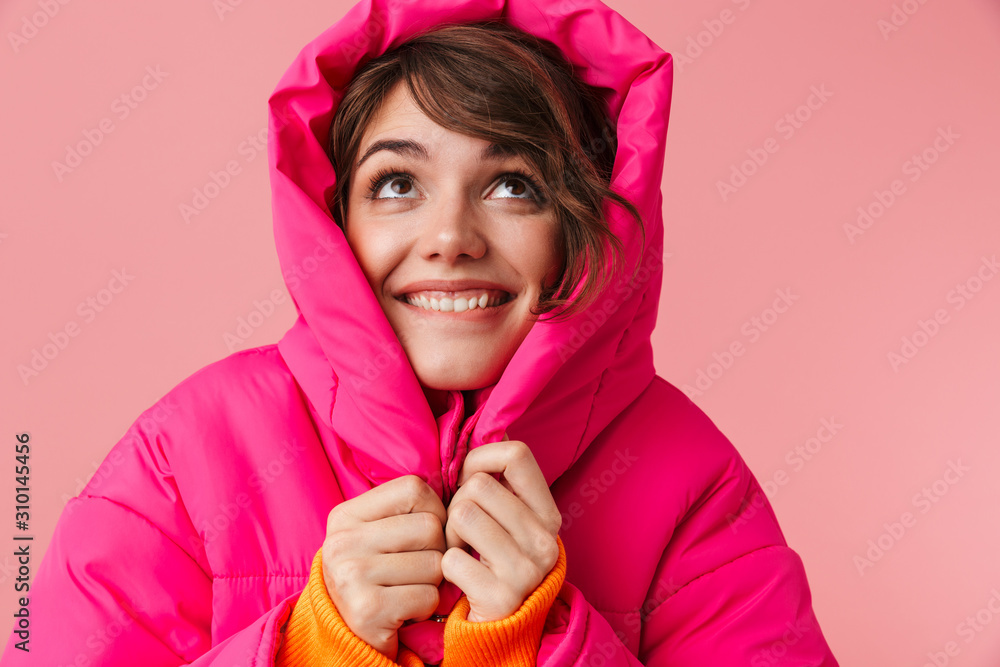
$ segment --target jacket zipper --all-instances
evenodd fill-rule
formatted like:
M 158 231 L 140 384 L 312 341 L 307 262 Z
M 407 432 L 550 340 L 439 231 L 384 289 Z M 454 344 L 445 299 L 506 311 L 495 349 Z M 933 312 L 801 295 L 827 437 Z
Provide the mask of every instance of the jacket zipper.
M 457 489 L 458 468 L 452 471 L 456 461 L 463 461 L 468 452 L 471 433 L 478 421 L 479 416 L 485 405 L 485 401 L 476 411 L 462 422 L 459 432 L 452 442 L 448 455 L 442 458 L 442 466 L 441 470 L 442 476 L 443 502 L 447 505 Z M 456 391 L 461 413 L 465 414 L 464 397 L 460 391 Z

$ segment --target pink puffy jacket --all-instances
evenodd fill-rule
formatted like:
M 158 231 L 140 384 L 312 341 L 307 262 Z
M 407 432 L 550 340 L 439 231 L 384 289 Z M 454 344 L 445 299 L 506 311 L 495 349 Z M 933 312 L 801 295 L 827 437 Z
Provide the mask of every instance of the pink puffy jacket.
M 467 451 L 504 436 L 529 443 L 562 512 L 568 578 L 549 615 L 537 660 L 546 667 L 619 665 L 664 667 L 836 665 L 813 613 L 804 564 L 787 545 L 761 488 L 729 441 L 685 395 L 654 372 L 650 339 L 656 320 L 662 276 L 663 238 L 660 186 L 672 82 L 672 58 L 619 15 L 596 0 L 365 0 L 301 51 L 270 97 L 269 159 L 276 244 L 285 281 L 300 316 L 279 343 L 239 352 L 195 372 L 145 412 L 109 454 L 104 474 L 68 503 L 31 587 L 31 653 L 18 650 L 11 635 L 1 665 L 271 665 L 283 625 L 305 583 L 331 507 L 398 476 L 418 474 L 448 501 Z M 614 283 L 587 312 L 565 323 L 537 322 L 495 385 L 477 392 L 451 392 L 447 412 L 436 419 L 406 357 L 326 204 L 336 178 L 323 146 L 344 87 L 360 63 L 443 21 L 464 22 L 498 17 L 558 44 L 587 82 L 604 88 L 619 141 L 612 186 L 638 205 L 648 234 L 644 249 L 634 223 L 616 206 L 608 217 L 638 275 Z M 443 624 L 427 621 L 402 627 L 399 639 L 429 662 L 440 658 Z M 438 613 L 447 613 L 461 592 L 445 581 Z

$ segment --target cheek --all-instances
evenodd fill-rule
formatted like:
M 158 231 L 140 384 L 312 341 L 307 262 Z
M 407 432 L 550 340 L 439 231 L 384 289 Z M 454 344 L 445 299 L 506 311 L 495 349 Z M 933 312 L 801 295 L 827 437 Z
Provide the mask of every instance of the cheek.
M 537 250 L 534 259 L 537 267 L 536 273 L 546 285 L 555 281 L 561 273 L 564 255 L 563 239 L 560 229 L 548 229 L 544 237 L 540 237 L 536 246 Z
M 376 295 L 380 293 L 380 287 L 391 268 L 391 259 L 387 250 L 391 249 L 392 245 L 373 230 L 365 226 L 362 221 L 355 218 L 347 227 L 346 238 L 361 269 Z
M 491 243 L 526 282 L 536 285 L 549 279 L 560 272 L 564 253 L 562 234 L 553 214 L 552 218 L 542 217 L 527 221 L 516 221 L 503 225 L 500 232 L 491 239 Z

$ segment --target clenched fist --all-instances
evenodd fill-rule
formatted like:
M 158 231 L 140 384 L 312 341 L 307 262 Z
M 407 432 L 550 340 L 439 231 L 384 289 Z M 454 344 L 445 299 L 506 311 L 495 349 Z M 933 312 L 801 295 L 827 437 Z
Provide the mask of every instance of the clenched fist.
M 430 617 L 439 603 L 438 587 L 442 580 L 441 560 L 445 549 L 444 525 L 447 519 L 446 511 L 440 499 L 427 483 L 414 474 L 387 482 L 337 506 L 329 513 L 326 538 L 322 547 L 323 574 L 328 592 L 345 623 L 359 637 L 394 662 L 398 651 L 397 629 L 408 619 L 424 620 Z

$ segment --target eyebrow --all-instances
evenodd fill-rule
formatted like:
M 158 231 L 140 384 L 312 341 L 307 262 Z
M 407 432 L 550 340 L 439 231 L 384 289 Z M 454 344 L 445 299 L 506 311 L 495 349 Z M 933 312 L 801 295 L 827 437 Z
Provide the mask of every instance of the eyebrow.
M 424 146 L 418 142 L 407 139 L 382 139 L 371 144 L 357 163 L 356 168 L 360 167 L 369 157 L 378 152 L 384 150 L 390 151 L 402 156 L 407 156 L 415 159 L 428 160 L 430 155 Z M 521 155 L 521 151 L 509 145 L 490 143 L 481 151 L 479 159 L 483 161 L 500 161 L 504 159 Z

